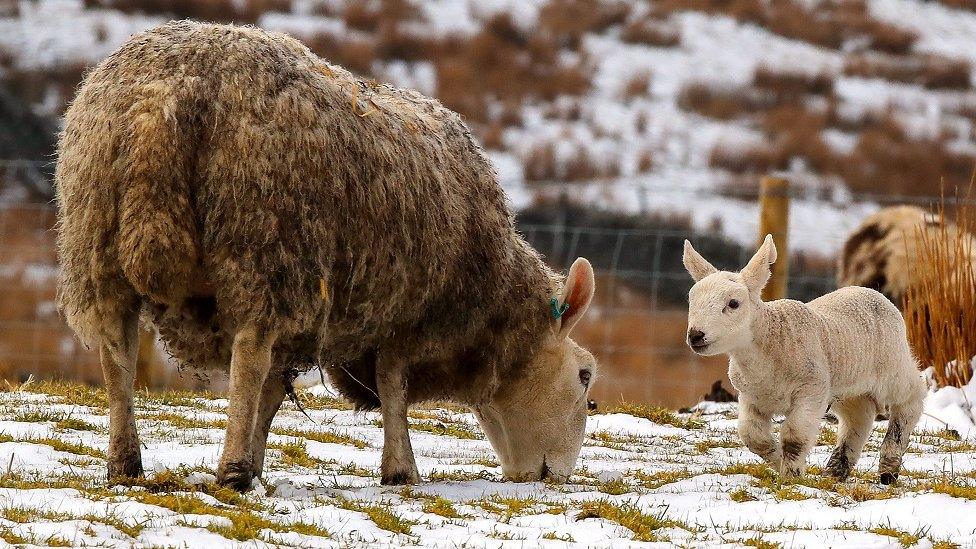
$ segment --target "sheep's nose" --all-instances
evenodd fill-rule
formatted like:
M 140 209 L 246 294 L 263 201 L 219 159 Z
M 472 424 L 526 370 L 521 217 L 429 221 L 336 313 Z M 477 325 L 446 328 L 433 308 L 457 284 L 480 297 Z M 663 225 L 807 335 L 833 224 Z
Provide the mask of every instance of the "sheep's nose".
M 691 345 L 699 345 L 703 342 L 705 338 L 705 334 L 701 331 L 696 329 L 690 329 L 688 333 L 688 340 Z

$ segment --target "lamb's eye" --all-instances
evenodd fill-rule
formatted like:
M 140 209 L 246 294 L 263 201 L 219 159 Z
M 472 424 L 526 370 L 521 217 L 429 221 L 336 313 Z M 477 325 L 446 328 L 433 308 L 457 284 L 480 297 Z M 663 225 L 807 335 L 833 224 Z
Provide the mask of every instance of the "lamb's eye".
M 729 300 L 728 307 L 733 310 L 738 308 L 740 304 L 739 303 L 736 299 Z
M 591 370 L 585 369 L 579 370 L 579 377 L 580 381 L 584 386 L 588 386 L 591 380 L 592 374 Z

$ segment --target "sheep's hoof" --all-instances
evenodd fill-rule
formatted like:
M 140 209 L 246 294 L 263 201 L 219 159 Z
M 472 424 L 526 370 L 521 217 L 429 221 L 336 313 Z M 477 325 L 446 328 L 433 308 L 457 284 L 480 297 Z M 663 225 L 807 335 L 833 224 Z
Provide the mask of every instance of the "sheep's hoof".
M 248 461 L 229 463 L 220 467 L 217 473 L 217 481 L 220 485 L 230 487 L 237 491 L 242 493 L 251 489 L 254 476 L 253 467 L 252 463 Z
M 124 482 L 125 479 L 132 479 L 144 476 L 140 455 L 136 455 L 132 457 L 121 459 L 110 459 L 107 464 L 107 477 L 110 483 L 117 483 Z
M 399 471 L 391 473 L 383 473 L 381 477 L 381 485 L 402 485 L 419 484 L 420 482 L 419 474 L 415 471 Z
M 895 483 L 898 477 L 897 473 L 884 472 L 880 474 L 880 483 L 884 485 L 890 485 Z

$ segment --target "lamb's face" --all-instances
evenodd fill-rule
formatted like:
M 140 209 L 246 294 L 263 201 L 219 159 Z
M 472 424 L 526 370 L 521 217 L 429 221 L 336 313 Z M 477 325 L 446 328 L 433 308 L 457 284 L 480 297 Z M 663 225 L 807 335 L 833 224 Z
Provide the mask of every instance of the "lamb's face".
M 770 277 L 770 266 L 776 259 L 776 249 L 771 236 L 767 235 L 759 249 L 746 266 L 738 273 L 719 271 L 695 250 L 689 241 L 685 240 L 683 262 L 695 283 L 689 293 L 689 314 L 687 343 L 698 354 L 707 356 L 729 352 L 741 346 L 749 344 L 751 340 L 751 326 L 756 310 L 761 304 L 761 291 Z
M 519 481 L 552 480 L 558 482 L 565 482 L 572 473 L 581 448 L 585 432 L 588 393 L 597 376 L 597 365 L 593 356 L 570 339 L 564 338 L 557 342 L 554 336 L 529 363 L 524 376 L 505 384 L 489 404 L 476 409 L 477 416 L 500 460 L 504 476 Z
M 581 258 L 573 264 L 563 289 L 553 305 L 553 318 L 535 355 L 528 357 L 518 376 L 504 380 L 489 402 L 475 408 L 476 414 L 499 458 L 506 478 L 522 481 L 551 479 L 563 483 L 571 475 L 582 446 L 587 415 L 587 395 L 597 376 L 597 364 L 593 356 L 567 336 L 585 313 L 594 294 L 594 274 L 589 262 Z
M 722 271 L 711 274 L 700 280 L 693 286 L 689 294 L 689 308 L 687 342 L 695 353 L 705 356 L 725 353 L 749 341 L 751 337 L 750 327 L 755 306 L 750 296 L 750 292 L 738 274 Z

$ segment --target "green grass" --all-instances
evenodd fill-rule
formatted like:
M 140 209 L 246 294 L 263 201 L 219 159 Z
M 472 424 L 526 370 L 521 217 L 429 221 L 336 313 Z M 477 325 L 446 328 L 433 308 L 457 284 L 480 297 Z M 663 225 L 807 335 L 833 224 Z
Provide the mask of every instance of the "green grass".
M 350 445 L 360 449 L 368 448 L 369 444 L 362 440 L 347 435 L 325 431 L 315 431 L 292 428 L 272 428 L 271 433 L 282 436 L 298 438 L 324 443 Z
M 705 423 L 691 417 L 685 418 L 681 417 L 672 410 L 665 408 L 653 406 L 628 403 L 621 403 L 607 412 L 610 413 L 619 413 L 626 414 L 647 419 L 655 423 L 669 425 L 684 429 L 704 429 Z
M 577 521 L 593 518 L 598 518 L 614 522 L 630 530 L 635 541 L 651 542 L 666 541 L 657 535 L 658 530 L 682 526 L 678 522 L 666 519 L 663 512 L 657 515 L 646 514 L 633 504 L 615 504 L 605 499 L 583 502 L 580 512 L 576 517 Z
M 397 515 L 393 510 L 392 504 L 388 502 L 371 503 L 367 503 L 345 498 L 340 496 L 336 498 L 336 505 L 343 509 L 364 513 L 371 520 L 381 529 L 400 534 L 410 534 L 412 528 L 416 523 Z

